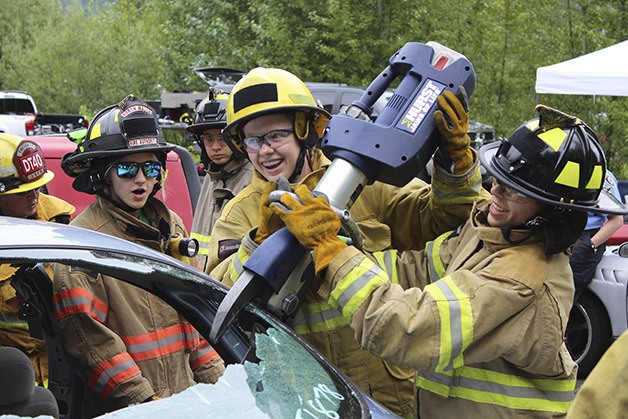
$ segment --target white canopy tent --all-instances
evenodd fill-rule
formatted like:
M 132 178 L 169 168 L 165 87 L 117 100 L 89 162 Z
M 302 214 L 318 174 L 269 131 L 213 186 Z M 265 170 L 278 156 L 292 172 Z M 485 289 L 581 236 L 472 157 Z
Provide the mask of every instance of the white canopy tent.
M 538 98 L 538 94 L 558 94 L 624 96 L 628 96 L 628 40 L 620 43 L 570 60 L 537 69 L 535 90 Z

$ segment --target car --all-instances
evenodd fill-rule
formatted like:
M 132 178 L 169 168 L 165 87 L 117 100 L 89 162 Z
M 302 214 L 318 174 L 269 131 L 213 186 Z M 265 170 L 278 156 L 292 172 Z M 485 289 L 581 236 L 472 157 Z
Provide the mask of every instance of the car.
M 175 396 L 119 410 L 104 416 L 117 418 L 148 417 L 147 410 L 154 417 L 226 417 L 391 418 L 395 416 L 368 397 L 350 380 L 306 342 L 271 314 L 249 302 L 217 342 L 211 342 L 227 365 L 226 372 L 216 385 L 198 384 Z M 10 264 L 19 269 L 12 278 L 12 283 L 24 300 L 22 315 L 29 321 L 31 333 L 45 338 L 48 346 L 50 365 L 49 388 L 57 399 L 62 418 L 73 418 L 78 416 L 82 384 L 65 363 L 65 356 L 52 328 L 52 284 L 41 264 L 58 263 L 111 276 L 144 289 L 160 297 L 174 308 L 208 340 L 216 310 L 229 289 L 202 272 L 171 257 L 140 245 L 100 233 L 62 224 L 0 216 L 0 264 Z
M 167 174 L 164 187 L 155 195 L 164 202 L 183 219 L 186 229 L 190 231 L 201 187 L 194 160 L 190 153 L 182 147 L 178 146 L 168 154 L 166 164 Z M 46 186 L 46 192 L 70 203 L 76 207 L 75 216 L 82 212 L 84 208 L 94 201 L 95 196 L 76 191 L 72 186 L 73 178 L 67 175 L 61 167 L 61 162 L 65 154 L 75 150 L 76 144 L 69 140 L 66 135 L 58 134 L 46 135 L 27 136 L 29 140 L 35 141 L 42 148 L 48 168 L 56 175 Z
M 579 378 L 585 378 L 603 355 L 608 347 L 628 328 L 628 223 L 625 215 L 625 223 L 607 240 L 605 253 L 595 270 L 594 276 L 592 281 L 571 310 L 566 332 L 566 342 L 568 350 L 579 366 Z M 626 196 L 628 196 L 628 181 L 619 179 L 618 184 L 622 202 L 626 203 Z
M 618 338 L 628 327 L 628 241 L 620 246 L 609 246 L 597 267 L 592 281 L 571 310 L 566 332 L 566 344 L 570 353 L 579 366 L 579 378 L 585 378 L 590 372 L 614 340 Z

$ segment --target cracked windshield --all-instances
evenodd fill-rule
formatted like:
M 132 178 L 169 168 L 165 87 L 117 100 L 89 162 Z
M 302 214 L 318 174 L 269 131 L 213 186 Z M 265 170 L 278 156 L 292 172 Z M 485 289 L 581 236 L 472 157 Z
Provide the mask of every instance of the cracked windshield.
M 229 365 L 216 384 L 198 384 L 168 398 L 149 403 L 133 406 L 104 415 L 103 418 L 131 418 L 178 417 L 200 417 L 211 412 L 211 417 L 228 418 L 244 417 L 251 418 L 329 418 L 359 417 L 361 413 L 359 406 L 350 394 L 345 393 L 345 388 L 337 388 L 334 380 L 312 356 L 291 337 L 287 334 L 275 329 L 268 329 L 268 335 L 256 334 L 256 353 L 260 360 L 258 364 L 247 362 L 243 365 L 237 364 Z

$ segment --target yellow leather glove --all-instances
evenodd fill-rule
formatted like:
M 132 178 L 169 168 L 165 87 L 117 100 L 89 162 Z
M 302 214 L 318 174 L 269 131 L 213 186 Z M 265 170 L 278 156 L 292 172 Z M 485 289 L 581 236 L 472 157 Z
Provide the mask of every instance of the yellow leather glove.
M 454 165 L 453 174 L 462 174 L 469 170 L 473 164 L 474 160 L 473 154 L 470 147 L 470 137 L 468 136 L 469 118 L 468 102 L 466 92 L 464 87 L 460 86 L 456 95 L 449 91 L 445 91 L 442 95 L 437 98 L 438 108 L 434 113 L 434 119 L 442 138 L 439 153 L 442 158 L 449 158 Z
M 283 194 L 279 203 L 273 203 L 270 207 L 273 213 L 280 217 L 291 232 L 303 246 L 313 250 L 313 257 L 316 275 L 320 277 L 322 272 L 341 251 L 348 246 L 337 237 L 341 224 L 339 217 L 331 208 L 326 199 L 322 196 L 313 197 L 307 186 L 301 185 L 294 191 L 300 201 L 290 194 Z
M 261 199 L 259 209 L 259 224 L 254 238 L 253 239 L 258 245 L 263 243 L 268 237 L 281 228 L 284 227 L 284 223 L 278 216 L 273 214 L 270 207 L 269 197 L 270 193 L 278 189 L 282 190 L 291 191 L 290 184 L 284 177 L 280 177 L 278 181 L 279 182 L 269 181 L 265 187 Z

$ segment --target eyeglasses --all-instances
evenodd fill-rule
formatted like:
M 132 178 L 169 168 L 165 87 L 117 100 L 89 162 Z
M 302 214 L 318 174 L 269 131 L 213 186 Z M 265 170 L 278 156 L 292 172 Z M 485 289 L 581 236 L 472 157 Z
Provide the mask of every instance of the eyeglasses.
M 287 144 L 292 138 L 291 134 L 294 133 L 294 129 L 277 129 L 269 132 L 261 136 L 251 136 L 244 138 L 243 142 L 247 152 L 258 153 L 262 146 L 262 144 L 265 144 L 269 147 L 274 150 L 283 145 Z
M 225 141 L 224 140 L 221 136 L 214 136 L 210 134 L 204 134 L 200 136 L 200 137 L 203 142 L 208 145 L 212 145 L 213 143 L 217 142 L 222 145 L 226 145 Z
M 515 202 L 523 202 L 528 199 L 528 197 L 501 183 L 495 178 L 492 178 L 492 188 L 497 187 L 497 191 L 504 199 L 509 200 Z
M 31 193 L 39 193 L 41 189 L 42 188 L 36 188 L 27 191 L 15 193 L 15 195 L 20 196 L 26 196 Z
M 148 161 L 143 163 L 133 162 L 120 162 L 114 165 L 116 169 L 118 177 L 122 179 L 132 179 L 136 177 L 139 171 L 140 166 L 144 174 L 148 178 L 156 178 L 160 174 L 162 166 L 160 162 L 154 161 Z

